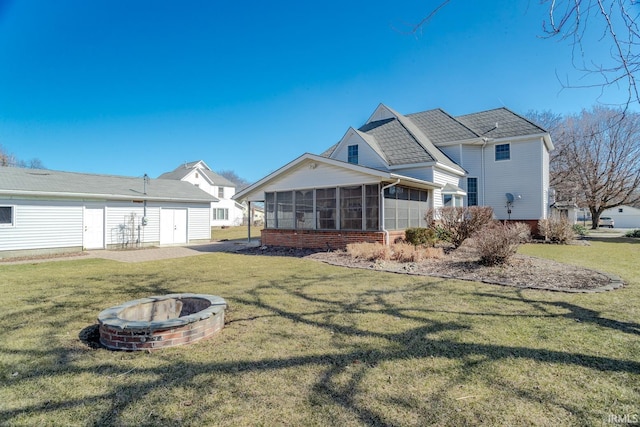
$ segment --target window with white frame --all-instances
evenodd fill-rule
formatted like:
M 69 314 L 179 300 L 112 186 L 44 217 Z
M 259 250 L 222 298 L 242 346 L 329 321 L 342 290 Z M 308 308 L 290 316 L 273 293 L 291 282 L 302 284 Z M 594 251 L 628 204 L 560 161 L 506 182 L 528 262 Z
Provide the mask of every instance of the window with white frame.
M 510 160 L 510 144 L 508 143 L 506 144 L 499 144 L 495 145 L 495 160 L 497 161 Z
M 218 189 L 218 198 L 223 199 L 224 199 L 224 187 L 219 186 Z
M 354 164 L 358 164 L 358 145 L 349 145 L 348 148 L 348 157 L 347 159 L 348 163 Z
M 229 209 L 227 208 L 214 208 L 213 211 L 213 220 L 228 220 Z
M 14 225 L 14 207 L 12 206 L 0 206 L 0 227 L 10 227 Z
M 473 177 L 469 177 L 467 180 L 467 206 L 478 206 L 478 178 Z

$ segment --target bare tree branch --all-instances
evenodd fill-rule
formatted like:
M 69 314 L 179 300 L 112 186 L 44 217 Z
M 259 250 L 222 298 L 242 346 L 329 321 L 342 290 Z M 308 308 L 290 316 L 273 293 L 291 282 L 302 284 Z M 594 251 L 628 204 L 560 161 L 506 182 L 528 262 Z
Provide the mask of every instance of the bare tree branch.
M 626 108 L 632 103 L 640 104 L 640 91 L 637 78 L 640 71 L 640 8 L 637 0 L 540 0 L 548 6 L 548 18 L 542 21 L 543 38 L 554 38 L 564 41 L 568 41 L 571 45 L 573 67 L 584 74 L 576 83 L 567 77 L 563 79 L 557 74 L 558 80 L 563 88 L 600 88 L 601 92 L 597 100 L 604 100 L 606 89 L 625 87 L 627 92 L 626 101 L 621 104 Z M 423 19 L 412 27 L 411 34 L 418 34 L 450 0 L 443 0 Z M 589 48 L 594 42 L 607 43 L 610 47 L 608 57 L 598 57 L 594 50 Z

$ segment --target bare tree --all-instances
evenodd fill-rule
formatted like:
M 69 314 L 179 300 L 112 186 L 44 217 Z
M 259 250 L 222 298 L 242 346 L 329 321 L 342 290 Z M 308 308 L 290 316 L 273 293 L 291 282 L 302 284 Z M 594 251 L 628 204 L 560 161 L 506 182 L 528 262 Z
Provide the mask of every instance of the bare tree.
M 549 8 L 548 20 L 543 21 L 543 30 L 547 37 L 570 41 L 572 48 L 572 58 L 574 67 L 588 75 L 597 75 L 599 79 L 595 83 L 577 85 L 567 81 L 562 83 L 564 87 L 599 87 L 603 90 L 610 86 L 625 86 L 628 92 L 627 104 L 640 101 L 640 94 L 637 83 L 636 76 L 640 69 L 640 54 L 638 50 L 640 42 L 640 33 L 638 25 L 640 10 L 637 0 L 542 0 Z M 610 47 L 608 57 L 602 58 L 597 57 L 588 49 L 587 44 L 595 41 L 608 43 Z M 589 33 L 598 35 L 596 40 L 588 37 Z
M 601 89 L 601 95 L 609 87 L 624 87 L 627 91 L 626 107 L 633 103 L 640 103 L 640 91 L 638 87 L 637 76 L 640 71 L 640 28 L 638 24 L 640 17 L 640 8 L 637 0 L 539 0 L 547 7 L 548 17 L 542 20 L 542 29 L 544 37 L 567 41 L 571 44 L 573 66 L 584 74 L 582 80 L 587 77 L 596 77 L 587 83 L 578 84 L 559 77 L 561 85 L 566 88 L 578 88 L 595 87 Z M 422 32 L 424 28 L 450 0 L 441 0 L 431 12 L 417 24 L 412 26 L 410 32 L 416 34 Z M 592 43 L 607 43 L 610 47 L 607 57 L 598 57 L 588 45 Z
M 0 167 L 6 167 L 15 165 L 16 161 L 15 157 L 10 153 L 1 145 L 0 146 Z
M 38 158 L 34 158 L 28 161 L 20 160 L 13 154 L 9 152 L 0 144 L 0 167 L 15 167 L 24 168 L 41 169 L 45 169 L 44 165 Z
M 231 170 L 224 170 L 217 173 L 224 177 L 233 183 L 237 186 L 237 192 L 249 186 L 251 183 L 245 179 L 239 176 L 238 174 Z
M 559 172 L 562 168 L 563 160 L 561 147 L 558 147 L 550 152 L 550 186 L 555 190 L 555 200 L 563 202 L 576 202 L 580 199 L 579 195 L 582 193 L 577 182 L 574 181 L 571 177 Z M 537 125 L 542 127 L 550 133 L 553 142 L 557 145 L 560 132 L 563 128 L 565 121 L 565 117 L 549 110 L 543 111 L 538 111 L 530 110 L 524 116 Z
M 552 186 L 560 187 L 561 191 L 574 197 L 578 204 L 588 208 L 592 216 L 592 228 L 596 228 L 601 214 L 604 210 L 625 204 L 634 204 L 640 202 L 640 114 L 601 106 L 597 106 L 589 110 L 584 110 L 579 114 L 566 117 L 556 134 L 556 152 L 550 164 Z

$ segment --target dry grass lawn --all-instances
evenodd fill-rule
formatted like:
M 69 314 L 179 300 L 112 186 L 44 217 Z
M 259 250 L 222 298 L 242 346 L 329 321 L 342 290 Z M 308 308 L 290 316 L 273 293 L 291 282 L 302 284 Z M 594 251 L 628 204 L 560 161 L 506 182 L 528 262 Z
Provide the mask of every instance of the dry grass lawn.
M 21 265 L 0 265 L 0 425 L 342 425 L 347 426 L 382 425 L 416 426 L 427 425 L 602 425 L 616 416 L 640 414 L 640 280 L 637 274 L 639 243 L 596 242 L 590 247 L 535 245 L 522 247 L 522 252 L 605 270 L 621 276 L 629 285 L 615 292 L 596 294 L 568 294 L 508 288 L 484 284 L 334 267 L 304 259 L 218 253 L 150 263 L 123 264 L 105 260 L 89 259 Z M 102 309 L 136 298 L 176 292 L 208 293 L 222 296 L 230 303 L 225 330 L 211 340 L 155 352 L 117 352 L 93 348 L 80 338 L 95 330 L 95 318 Z

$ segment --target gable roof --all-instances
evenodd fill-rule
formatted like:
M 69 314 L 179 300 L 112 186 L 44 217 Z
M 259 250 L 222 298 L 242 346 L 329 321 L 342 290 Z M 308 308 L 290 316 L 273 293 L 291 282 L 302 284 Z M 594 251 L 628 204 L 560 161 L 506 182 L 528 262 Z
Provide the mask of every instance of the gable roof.
M 252 194 L 260 192 L 263 187 L 284 174 L 302 164 L 311 164 L 313 169 L 317 168 L 317 163 L 329 165 L 360 173 L 374 178 L 380 181 L 396 181 L 401 185 L 408 185 L 421 188 L 442 188 L 442 185 L 427 181 L 386 171 L 349 163 L 334 159 L 309 153 L 305 153 L 282 167 L 237 193 L 231 198 L 241 201 L 250 197 Z
M 39 196 L 81 198 L 88 197 L 112 200 L 131 200 L 201 202 L 210 202 L 218 200 L 202 190 L 187 182 L 179 181 L 151 179 L 147 182 L 145 195 L 145 184 L 143 178 L 78 173 L 36 169 L 30 169 L 7 167 L 0 167 L 0 195 Z
M 394 118 L 370 122 L 358 129 L 361 132 L 373 139 L 384 156 L 386 162 L 390 165 L 431 162 L 435 161 L 434 157 L 424 148 L 398 120 Z
M 390 166 L 434 162 L 464 172 L 462 168 L 439 149 L 438 145 L 464 142 L 481 143 L 488 138 L 494 139 L 540 135 L 544 136 L 545 143 L 550 150 L 553 146 L 547 131 L 504 107 L 455 117 L 439 108 L 411 114 L 404 116 L 381 103 L 367 123 L 358 129 L 364 140 L 380 153 Z M 338 143 L 323 152 L 322 156 L 331 157 L 340 143 Z
M 237 186 L 233 182 L 211 170 L 205 162 L 201 160 L 197 161 L 185 163 L 172 171 L 161 174 L 157 179 L 181 180 L 195 169 L 197 169 L 204 175 L 205 175 L 210 182 L 215 185 L 234 188 Z

